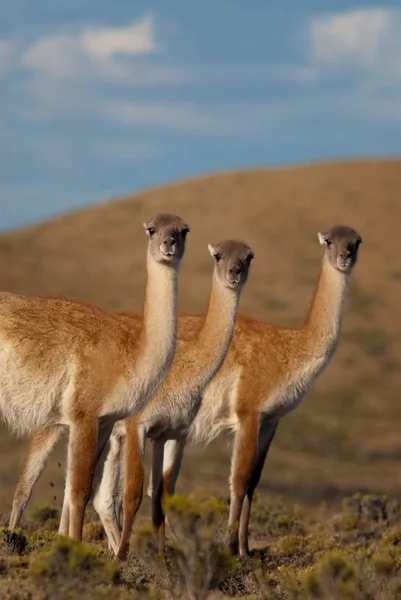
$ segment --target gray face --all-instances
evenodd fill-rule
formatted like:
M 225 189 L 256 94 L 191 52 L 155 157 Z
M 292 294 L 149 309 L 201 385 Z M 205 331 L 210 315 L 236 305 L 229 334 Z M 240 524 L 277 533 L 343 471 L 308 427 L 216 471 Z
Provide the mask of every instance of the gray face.
M 178 265 L 182 259 L 185 249 L 186 235 L 190 230 L 188 225 L 178 216 L 169 214 L 158 214 L 151 220 L 143 224 L 149 239 L 149 250 L 154 260 L 160 263 L 174 265 Z
M 241 242 L 229 240 L 214 244 L 209 244 L 208 248 L 215 261 L 215 272 L 221 284 L 225 287 L 232 290 L 241 291 L 247 279 L 250 265 L 254 255 L 250 247 Z
M 357 260 L 358 250 L 359 246 L 362 241 L 361 236 L 353 229 L 347 226 L 336 226 L 324 233 L 319 233 L 318 236 L 320 243 L 326 245 L 326 255 L 331 266 L 337 270 L 346 274 L 351 272 Z

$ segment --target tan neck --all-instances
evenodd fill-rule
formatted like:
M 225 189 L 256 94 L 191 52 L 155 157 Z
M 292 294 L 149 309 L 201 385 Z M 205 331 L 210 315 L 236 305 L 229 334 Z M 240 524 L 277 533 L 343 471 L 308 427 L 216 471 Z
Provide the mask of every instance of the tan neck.
M 214 273 L 208 308 L 202 328 L 197 338 L 187 344 L 177 358 L 177 365 L 179 369 L 180 384 L 201 389 L 213 378 L 223 363 L 231 342 L 238 312 L 239 294 L 222 286 Z M 173 363 L 172 376 L 176 375 Z
M 339 336 L 343 307 L 348 285 L 348 275 L 342 273 L 331 267 L 325 255 L 323 262 L 321 273 L 308 316 L 301 330 L 304 338 L 305 351 L 311 351 L 317 355 L 325 354 L 329 356 L 334 349 Z
M 143 313 L 143 327 L 140 340 L 138 360 L 135 365 L 135 376 L 142 380 L 143 388 L 142 393 L 147 396 L 163 381 L 172 363 L 176 349 L 177 333 L 177 290 L 178 268 L 158 263 L 153 260 L 148 250 L 147 261 L 147 279 Z

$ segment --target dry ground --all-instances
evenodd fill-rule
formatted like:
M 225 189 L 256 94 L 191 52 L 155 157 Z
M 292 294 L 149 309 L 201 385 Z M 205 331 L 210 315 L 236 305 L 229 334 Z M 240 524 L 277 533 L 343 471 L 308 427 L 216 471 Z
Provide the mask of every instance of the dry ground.
M 206 307 L 212 266 L 206 245 L 227 237 L 242 238 L 256 250 L 251 276 L 242 300 L 242 311 L 258 318 L 284 324 L 300 324 L 306 312 L 319 271 L 322 251 L 315 234 L 337 223 L 353 225 L 364 238 L 346 306 L 341 340 L 335 357 L 301 408 L 281 423 L 259 489 L 265 499 L 272 492 L 279 492 L 289 501 L 315 505 L 323 499 L 330 501 L 359 490 L 401 497 L 400 373 L 401 351 L 401 264 L 400 241 L 401 211 L 401 159 L 328 163 L 275 170 L 254 170 L 206 176 L 127 197 L 0 237 L 0 289 L 41 294 L 60 293 L 92 301 L 105 307 L 141 309 L 146 241 L 141 223 L 159 211 L 179 213 L 192 225 L 180 280 L 180 308 L 185 311 L 200 311 Z M 209 448 L 188 447 L 178 491 L 200 487 L 214 493 L 227 492 L 230 446 L 225 442 Z M 0 512 L 7 515 L 25 441 L 11 438 L 2 427 L 0 438 Z M 60 446 L 35 491 L 31 506 L 44 502 L 61 504 L 64 448 Z

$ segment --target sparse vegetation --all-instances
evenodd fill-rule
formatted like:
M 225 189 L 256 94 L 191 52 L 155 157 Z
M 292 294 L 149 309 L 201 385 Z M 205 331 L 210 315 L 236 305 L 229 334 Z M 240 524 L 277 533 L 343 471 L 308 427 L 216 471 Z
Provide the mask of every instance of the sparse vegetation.
M 2 529 L 0 549 L 0 598 L 7 600 L 47 600 L 92 598 L 100 600 L 112 597 L 121 600 L 141 598 L 157 599 L 186 598 L 193 600 L 221 600 L 233 597 L 273 600 L 393 600 L 401 597 L 401 504 L 384 496 L 358 494 L 344 498 L 335 511 L 324 505 L 313 509 L 290 504 L 280 497 L 258 495 L 252 522 L 254 548 L 249 558 L 233 558 L 226 554 L 224 530 L 227 508 L 227 500 L 198 493 L 188 497 L 178 496 L 166 502 L 167 515 L 175 536 L 169 535 L 166 557 L 158 557 L 152 529 L 148 523 L 136 529 L 132 537 L 131 552 L 126 563 L 118 564 L 106 549 L 106 542 L 98 532 L 100 525 L 93 521 L 87 524 L 87 531 L 94 531 L 92 544 L 79 544 L 45 529 L 30 535 Z M 37 510 L 37 526 L 42 527 L 44 510 Z

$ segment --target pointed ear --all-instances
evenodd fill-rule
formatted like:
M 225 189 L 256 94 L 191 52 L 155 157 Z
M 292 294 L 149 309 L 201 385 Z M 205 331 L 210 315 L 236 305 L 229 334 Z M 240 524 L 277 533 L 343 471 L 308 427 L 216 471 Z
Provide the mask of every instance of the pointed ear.
M 148 222 L 144 222 L 143 225 L 144 228 L 146 232 L 146 235 L 150 237 L 155 233 L 155 230 L 152 225 L 153 221 L 153 219 Z
M 217 253 L 217 248 L 216 246 L 212 244 L 208 244 L 208 249 L 212 257 L 214 257 Z
M 326 235 L 320 232 L 318 232 L 317 236 L 319 241 L 322 245 L 326 243 Z

